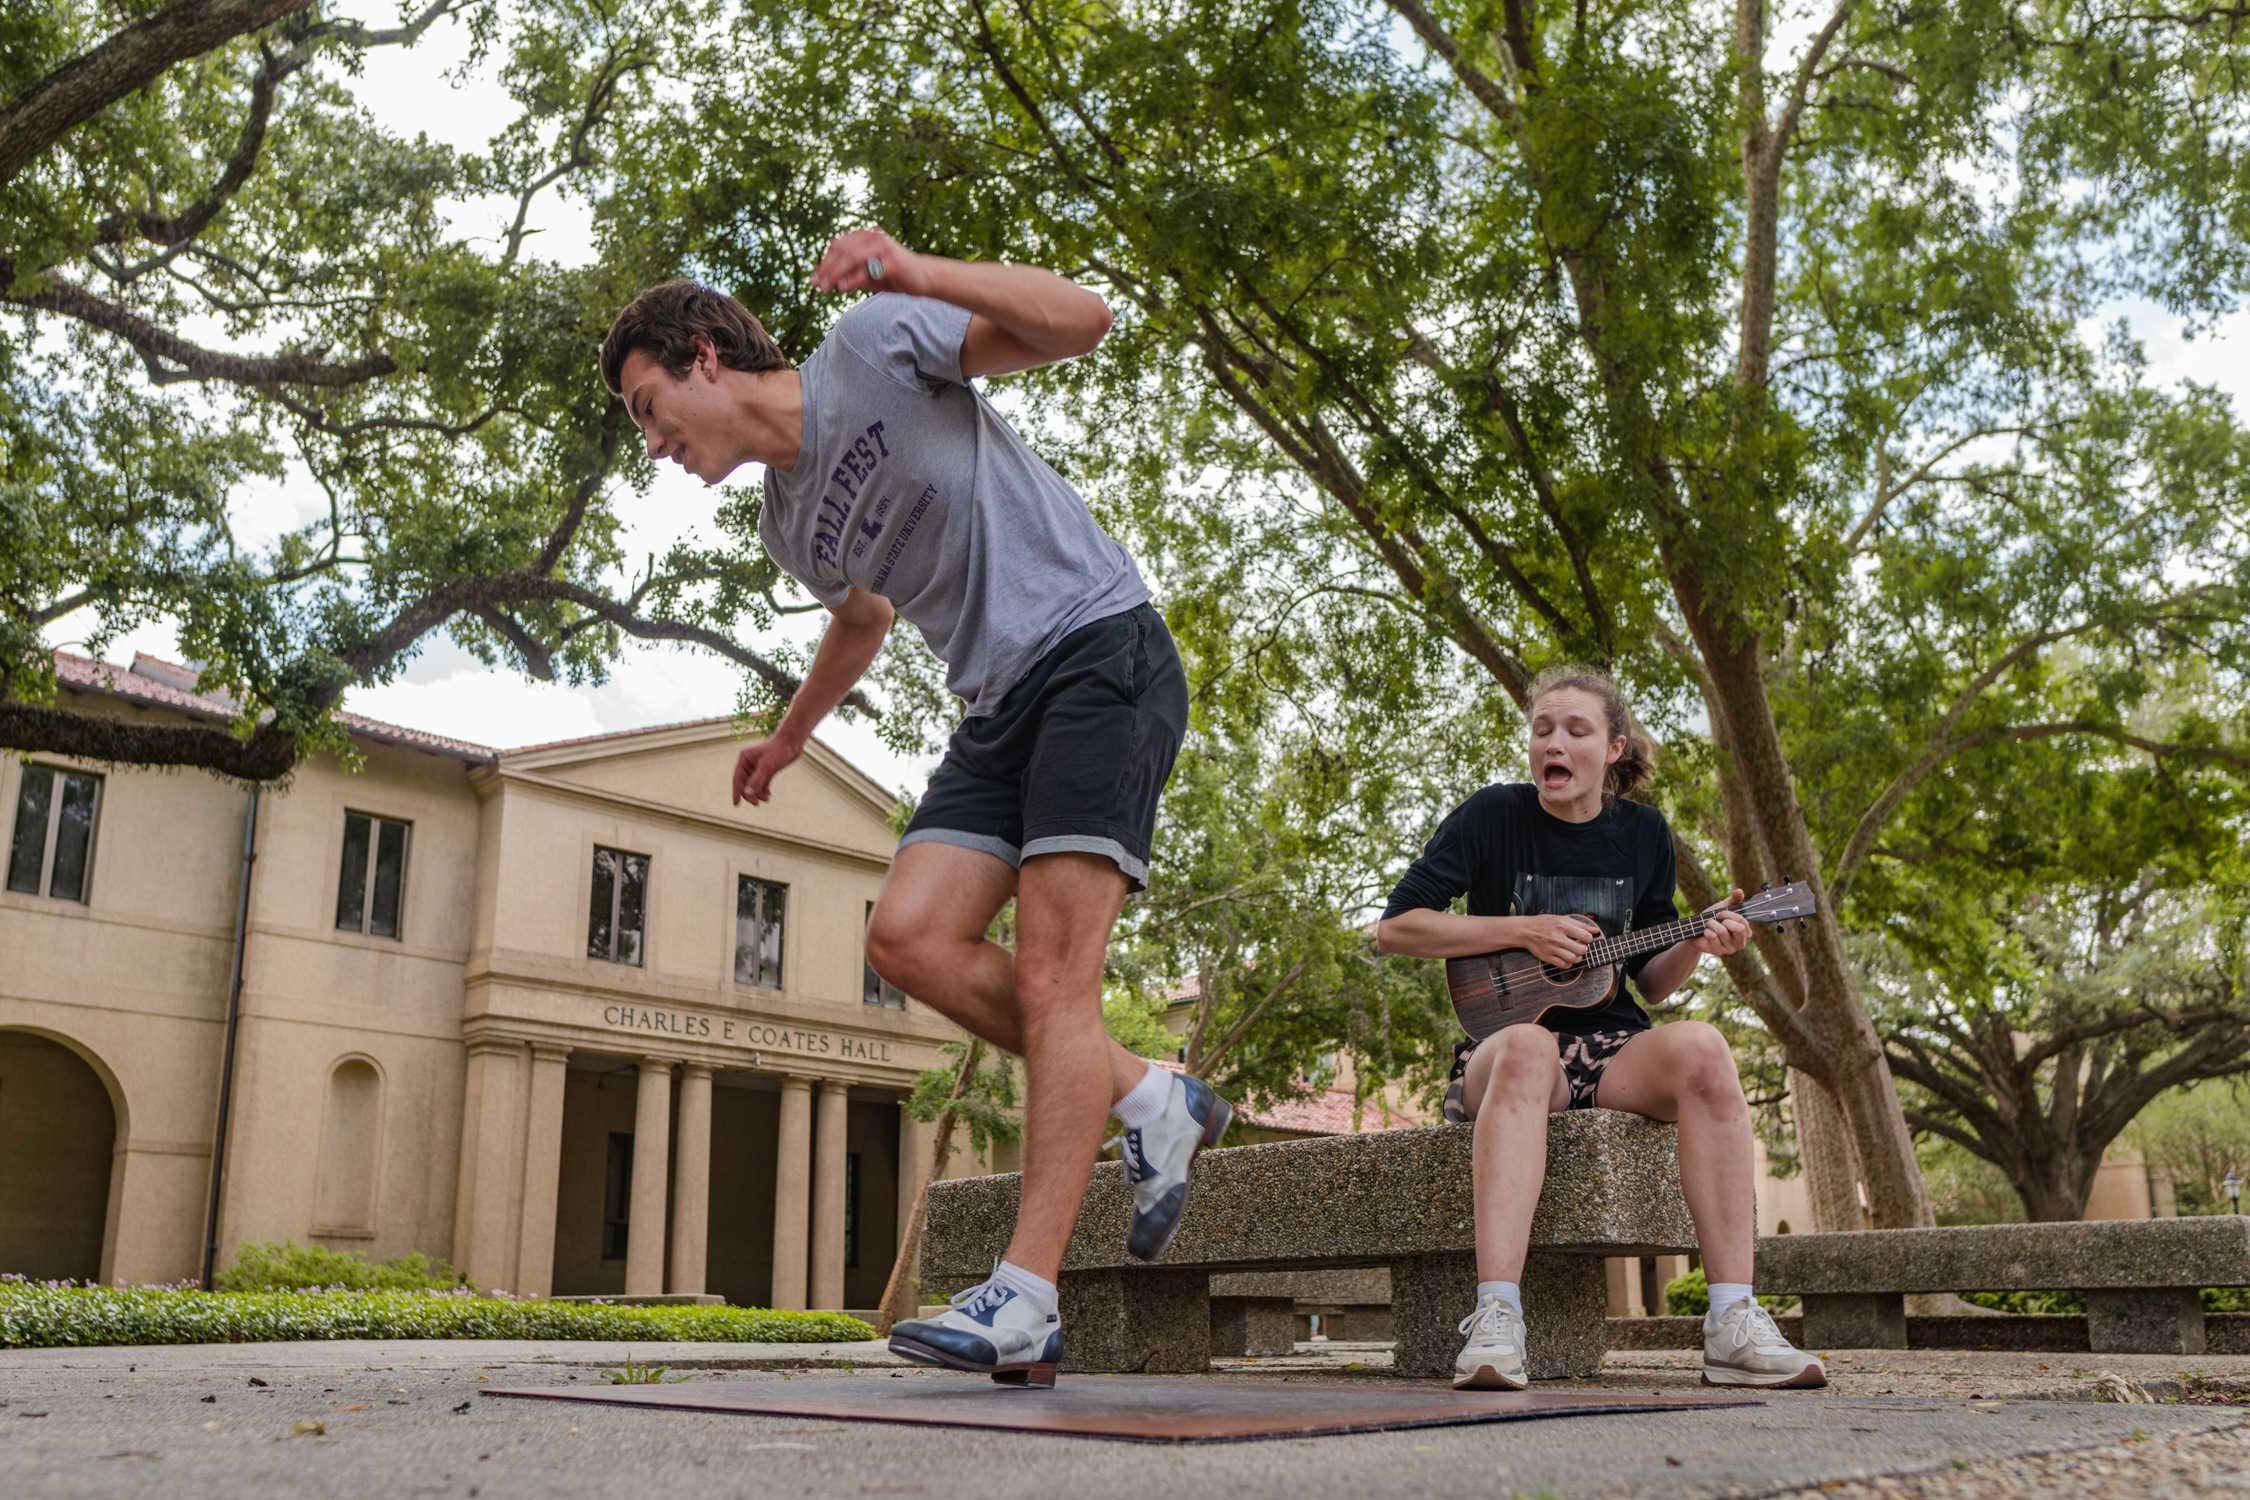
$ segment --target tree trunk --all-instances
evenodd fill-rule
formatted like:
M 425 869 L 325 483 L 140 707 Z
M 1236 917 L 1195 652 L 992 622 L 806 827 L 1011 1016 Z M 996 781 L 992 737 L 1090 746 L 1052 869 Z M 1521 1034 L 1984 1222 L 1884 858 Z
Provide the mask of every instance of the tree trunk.
M 1720 774 L 1739 777 L 1750 827 L 1734 831 L 1734 879 L 1740 882 L 1777 877 L 1807 882 L 1820 908 L 1789 945 L 1787 962 L 1772 966 L 1801 1022 L 1782 1039 L 1791 1065 L 1827 1077 L 1855 1149 L 1873 1228 L 1922 1227 L 1933 1222 L 1913 1144 L 1887 1064 L 1845 950 L 1841 924 L 1822 882 L 1823 864 L 1812 840 L 1764 682 L 1762 652 L 1758 639 L 1739 621 L 1711 610 L 1699 572 L 1667 556 L 1676 594 L 1701 652 L 1716 706 L 1714 729 L 1725 757 Z
M 1850 1128 L 1867 1194 L 1870 1226 L 1877 1229 L 1927 1227 L 1935 1222 L 1894 1081 L 1863 1010 L 1853 1017 L 1867 1034 L 1868 1047 L 1846 1051 L 1836 1075 L 1842 1083 L 1836 1094 Z
M 2023 1162 L 2011 1178 L 2029 1220 L 2036 1222 L 2075 1222 L 2083 1219 L 2099 1161 L 2083 1162 L 2069 1144 L 2057 1142 L 2052 1149 Z
M 1849 1123 L 1832 1094 L 1809 1075 L 1792 1067 L 1788 1072 L 1788 1087 L 1798 1140 L 1801 1165 L 1806 1178 L 1814 1216 L 1812 1228 L 1822 1232 L 1856 1230 L 1869 1227 L 1860 1203 L 1862 1174 Z
M 969 1039 L 946 1106 L 937 1117 L 929 1176 L 914 1202 L 901 1238 L 899 1251 L 878 1308 L 878 1334 L 886 1334 L 895 1323 L 914 1317 L 919 1310 L 919 1288 L 916 1275 L 930 1186 L 942 1178 L 949 1160 L 957 1119 L 954 1104 L 967 1094 L 980 1066 L 984 1043 L 979 1039 Z

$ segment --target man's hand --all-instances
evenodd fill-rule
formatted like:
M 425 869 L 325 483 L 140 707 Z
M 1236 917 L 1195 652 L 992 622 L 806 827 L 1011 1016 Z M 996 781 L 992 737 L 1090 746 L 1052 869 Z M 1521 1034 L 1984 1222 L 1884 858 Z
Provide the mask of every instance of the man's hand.
M 1744 898 L 1744 891 L 1735 887 L 1728 899 L 1707 909 L 1704 914 L 1710 919 L 1701 935 L 1688 942 L 1698 953 L 1721 957 L 1741 951 L 1751 939 L 1751 927 L 1747 920 L 1730 910 L 1740 905 Z
M 1598 925 L 1584 917 L 1572 915 L 1544 915 L 1517 919 L 1521 924 L 1521 945 L 1549 966 L 1560 968 L 1574 967 L 1582 960 L 1590 944 L 1601 935 Z
M 911 295 L 927 295 L 925 267 L 920 256 L 902 247 L 882 228 L 872 227 L 850 231 L 832 240 L 813 274 L 812 287 L 816 292 L 845 293 L 864 291 L 888 291 Z M 879 261 L 883 273 L 878 280 L 870 274 L 870 260 Z
M 738 805 L 746 800 L 755 807 L 769 800 L 771 784 L 775 776 L 803 753 L 803 741 L 793 736 L 778 734 L 748 744 L 739 752 L 732 778 L 732 802 Z

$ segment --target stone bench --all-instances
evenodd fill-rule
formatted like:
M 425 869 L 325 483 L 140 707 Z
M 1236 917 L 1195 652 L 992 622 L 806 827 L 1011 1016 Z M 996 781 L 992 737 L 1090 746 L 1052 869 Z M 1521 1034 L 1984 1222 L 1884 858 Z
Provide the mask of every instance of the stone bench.
M 1761 1293 L 1792 1293 L 1802 1297 L 1804 1338 L 1812 1348 L 1907 1348 L 1904 1296 L 1917 1293 L 2056 1290 L 2083 1293 L 2087 1304 L 2087 1335 L 2091 1351 L 2203 1355 L 2208 1345 L 2199 1288 L 2250 1285 L 2250 1217 L 2233 1215 L 2170 1219 L 1966 1226 L 1767 1237 L 1758 1242 L 1755 1283 Z
M 1085 1371 L 1193 1372 L 1207 1369 L 1212 1351 L 1212 1277 L 1230 1273 L 1384 1267 L 1390 1274 L 1398 1372 L 1417 1375 L 1449 1374 L 1461 1340 L 1456 1325 L 1473 1304 L 1475 1282 L 1470 1127 L 1452 1126 L 1315 1138 L 1211 1151 L 1201 1158 L 1187 1218 L 1162 1263 L 1144 1267 L 1123 1252 L 1132 1203 L 1119 1163 L 1099 1165 L 1064 1260 L 1060 1284 L 1068 1368 Z M 1550 1118 L 1546 1186 L 1534 1218 L 1524 1284 L 1530 1370 L 1538 1379 L 1592 1374 L 1607 1348 L 1605 1257 L 1679 1253 L 1695 1246 L 1693 1226 L 1681 1196 L 1674 1127 L 1629 1115 L 1593 1109 Z M 932 1183 L 919 1277 L 924 1288 L 959 1288 L 984 1278 L 1004 1249 L 1016 1216 L 1021 1177 L 1009 1174 Z

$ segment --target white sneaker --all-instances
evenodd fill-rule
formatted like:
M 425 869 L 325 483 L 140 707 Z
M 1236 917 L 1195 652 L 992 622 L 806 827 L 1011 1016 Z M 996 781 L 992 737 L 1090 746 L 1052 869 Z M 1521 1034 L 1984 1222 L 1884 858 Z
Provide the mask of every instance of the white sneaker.
M 953 1295 L 949 1310 L 933 1319 L 901 1321 L 894 1326 L 888 1343 L 892 1352 L 916 1362 L 989 1375 L 1000 1383 L 1052 1387 L 1064 1348 L 1058 1315 L 1043 1313 L 1009 1286 L 990 1280 Z
M 1752 1297 L 1737 1302 L 1706 1321 L 1703 1381 L 1713 1385 L 1807 1388 L 1826 1386 L 1823 1362 L 1794 1348 L 1781 1333 L 1770 1314 Z
M 1528 1382 L 1525 1347 L 1525 1326 L 1522 1316 L 1506 1301 L 1495 1296 L 1480 1303 L 1457 1327 L 1468 1338 L 1455 1363 L 1454 1389 L 1481 1389 L 1524 1390 Z
M 1172 1077 L 1170 1094 L 1163 1115 L 1147 1128 L 1131 1129 L 1106 1144 L 1120 1146 L 1128 1180 L 1134 1188 L 1135 1211 L 1128 1237 L 1128 1253 L 1142 1261 L 1154 1261 L 1168 1248 L 1182 1221 L 1193 1161 L 1202 1149 L 1217 1145 L 1231 1122 L 1234 1108 L 1201 1080 L 1184 1074 Z

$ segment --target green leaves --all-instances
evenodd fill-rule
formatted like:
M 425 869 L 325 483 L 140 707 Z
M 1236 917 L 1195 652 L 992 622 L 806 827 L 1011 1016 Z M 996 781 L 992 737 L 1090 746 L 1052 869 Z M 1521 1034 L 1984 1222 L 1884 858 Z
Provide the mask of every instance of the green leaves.
M 632 577 L 611 496 L 619 478 L 644 491 L 651 471 L 597 371 L 594 348 L 617 308 L 641 287 L 732 244 L 741 220 L 677 188 L 694 156 L 656 56 L 712 68 L 727 50 L 706 4 L 488 6 L 461 0 L 417 9 L 397 27 L 371 28 L 309 10 L 174 64 L 60 141 L 0 191 L 0 302 L 19 315 L 0 332 L 0 545 L 0 703 L 48 694 L 42 630 L 82 603 L 97 611 L 94 646 L 128 624 L 166 615 L 214 683 L 240 695 L 244 727 L 269 719 L 296 750 L 342 743 L 326 726 L 345 688 L 388 678 L 422 635 L 447 628 L 482 659 L 576 682 L 599 680 L 626 634 L 690 641 L 741 663 L 753 705 L 787 691 L 789 673 L 752 644 L 795 599 L 747 537 L 686 539 Z M 464 151 L 378 121 L 353 92 L 366 55 L 460 26 L 473 62 L 488 55 L 513 112 L 482 150 Z M 17 22 L 0 39 L 0 71 L 24 89 L 91 42 L 67 6 Z M 558 195 L 593 203 L 597 243 L 547 243 L 533 228 Z M 837 200 L 815 193 L 794 229 L 799 247 L 834 231 Z M 51 716 L 6 719 L 6 735 L 69 752 Z M 244 526 L 254 482 L 302 525 Z M 201 763 L 239 765 L 215 734 Z M 816 323 L 784 320 L 807 351 Z M 803 281 L 778 262 L 768 289 Z

